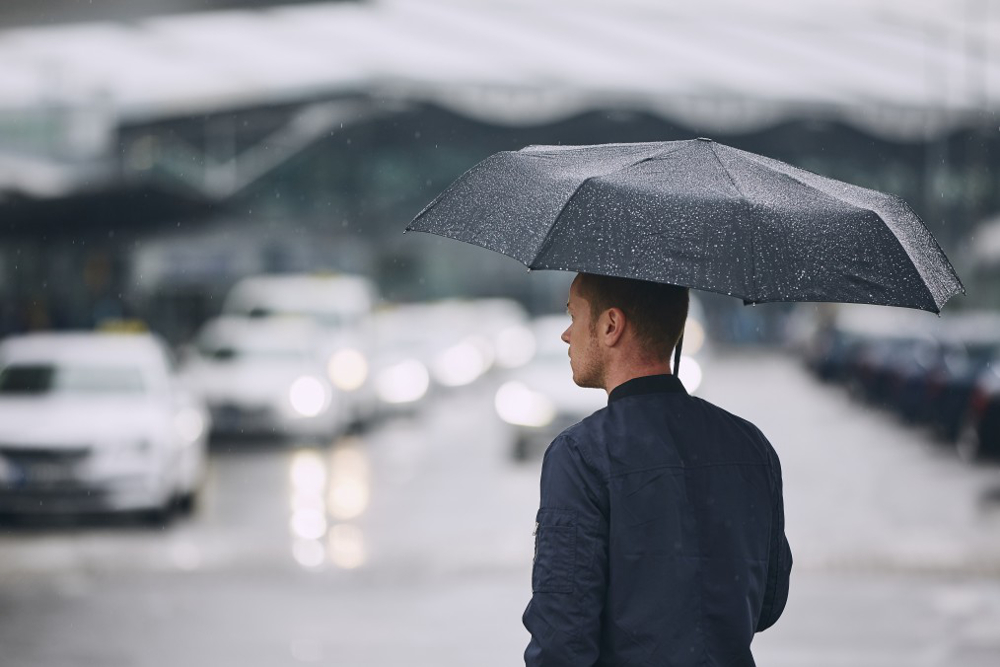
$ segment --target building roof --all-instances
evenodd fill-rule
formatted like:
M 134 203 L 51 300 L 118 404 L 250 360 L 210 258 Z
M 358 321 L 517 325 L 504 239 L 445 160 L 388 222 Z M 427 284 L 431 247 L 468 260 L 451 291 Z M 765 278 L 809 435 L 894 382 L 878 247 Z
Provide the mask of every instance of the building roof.
M 84 147 L 108 125 L 357 92 L 437 104 L 486 122 L 511 125 L 544 123 L 595 108 L 624 108 L 655 113 L 686 126 L 750 131 L 802 116 L 839 120 L 886 139 L 917 140 L 996 116 L 1000 102 L 1000 9 L 986 2 L 957 4 L 943 0 L 769 0 L 700 0 L 694 3 L 666 3 L 659 0 L 553 0 L 543 3 L 525 1 L 384 0 L 366 3 L 323 3 L 0 31 L 0 134 L 41 109 L 66 109 L 83 119 L 73 125 L 74 140 Z

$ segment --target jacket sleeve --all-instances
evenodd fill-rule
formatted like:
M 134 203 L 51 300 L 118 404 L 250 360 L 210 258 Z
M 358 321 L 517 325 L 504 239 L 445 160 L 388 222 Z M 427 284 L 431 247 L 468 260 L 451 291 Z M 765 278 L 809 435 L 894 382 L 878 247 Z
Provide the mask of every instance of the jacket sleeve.
M 608 523 L 606 517 L 606 485 L 604 477 L 569 437 L 561 434 L 549 448 L 542 463 L 540 506 L 536 522 L 534 562 L 532 572 L 532 597 L 522 619 L 532 637 L 524 655 L 527 667 L 586 666 L 595 664 L 599 656 L 601 621 L 607 584 Z
M 783 612 L 789 593 L 790 574 L 792 565 L 792 555 L 784 530 L 783 488 L 781 476 L 780 462 L 772 447 L 767 443 L 768 455 L 770 459 L 772 478 L 772 504 L 771 541 L 764 600 L 756 629 L 759 633 L 774 624 Z

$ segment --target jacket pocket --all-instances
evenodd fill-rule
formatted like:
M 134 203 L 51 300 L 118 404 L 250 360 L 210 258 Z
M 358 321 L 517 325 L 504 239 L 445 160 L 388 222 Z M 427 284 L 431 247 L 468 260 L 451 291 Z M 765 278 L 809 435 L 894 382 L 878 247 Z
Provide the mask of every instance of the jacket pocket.
M 537 514 L 535 538 L 535 555 L 532 573 L 532 589 L 534 593 L 572 593 L 575 572 L 577 531 L 576 522 L 576 512 L 572 510 L 552 510 L 540 509 Z

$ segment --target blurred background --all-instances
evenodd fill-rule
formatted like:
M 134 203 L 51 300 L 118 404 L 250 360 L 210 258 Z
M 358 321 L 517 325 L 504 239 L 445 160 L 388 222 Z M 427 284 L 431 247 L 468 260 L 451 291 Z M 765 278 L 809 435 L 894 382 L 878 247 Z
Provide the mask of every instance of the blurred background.
M 937 237 L 968 289 L 938 316 L 894 309 L 807 304 L 745 307 L 737 299 L 698 293 L 686 333 L 682 379 L 690 390 L 760 425 L 783 459 L 789 537 L 797 563 L 784 619 L 754 642 L 761 665 L 997 665 L 1000 652 L 1000 312 L 1000 0 L 677 1 L 382 0 L 302 3 L 273 0 L 4 0 L 0 13 L 0 641 L 10 665 L 471 665 L 517 665 L 527 638 L 519 617 L 528 599 L 540 457 L 555 433 L 606 403 L 602 392 L 573 387 L 561 334 L 570 275 L 535 271 L 476 247 L 401 230 L 446 185 L 493 152 L 537 144 L 579 144 L 709 138 L 906 199 Z

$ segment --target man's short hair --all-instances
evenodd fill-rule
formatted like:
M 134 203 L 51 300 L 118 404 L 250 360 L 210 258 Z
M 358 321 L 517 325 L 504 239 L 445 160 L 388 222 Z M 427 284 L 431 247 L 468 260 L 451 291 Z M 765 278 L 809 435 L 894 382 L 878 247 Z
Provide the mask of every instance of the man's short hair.
M 613 307 L 621 309 L 635 330 L 637 336 L 644 346 L 660 358 L 669 358 L 683 331 L 689 307 L 689 290 L 685 287 L 634 279 L 604 276 L 595 274 L 581 273 L 578 285 L 582 296 L 589 301 L 592 316 L 591 322 L 594 327 L 600 314 Z

